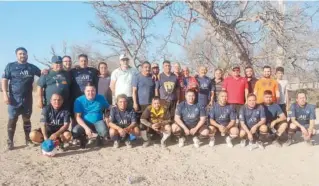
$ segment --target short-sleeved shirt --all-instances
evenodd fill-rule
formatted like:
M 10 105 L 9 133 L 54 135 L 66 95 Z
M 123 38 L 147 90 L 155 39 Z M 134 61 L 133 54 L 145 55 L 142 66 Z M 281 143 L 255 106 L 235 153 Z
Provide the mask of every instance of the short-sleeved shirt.
M 165 73 L 161 73 L 159 77 L 159 81 L 157 81 L 157 89 L 159 89 L 160 94 L 160 98 L 167 101 L 174 101 L 177 99 L 176 94 L 176 90 L 179 86 L 178 87 L 179 83 L 177 77 L 172 72 L 168 77 Z
M 132 81 L 134 76 L 138 73 L 136 69 L 132 68 L 128 68 L 127 70 L 123 70 L 120 68 L 118 68 L 114 70 L 111 75 L 111 81 L 116 81 L 115 86 L 115 96 L 117 96 L 121 94 L 124 94 L 129 97 L 132 97 Z
M 107 100 L 109 104 L 112 104 L 112 93 L 110 88 L 110 84 L 111 78 L 109 77 L 99 77 L 98 84 L 98 94 L 103 95 L 106 100 Z
M 315 105 L 309 104 L 308 103 L 303 107 L 299 106 L 297 103 L 293 103 L 291 106 L 289 113 L 289 116 L 290 118 L 294 117 L 297 121 L 298 122 L 302 125 L 306 125 L 310 124 L 310 120 L 316 120 Z
M 212 81 L 213 83 L 214 88 L 215 86 L 214 91 L 214 96 L 215 94 L 214 98 L 215 100 L 213 101 L 217 101 L 218 95 L 222 89 L 223 83 L 224 80 L 222 78 L 221 81 L 217 82 L 216 83 L 216 79 L 214 77 Z
M 55 132 L 59 130 L 63 125 L 71 123 L 70 122 L 70 114 L 68 110 L 63 108 L 56 110 L 50 104 L 46 106 L 42 109 L 42 110 L 40 122 L 47 126 L 48 131 Z
M 249 82 L 247 79 L 248 83 L 248 92 L 250 93 L 254 93 L 254 89 L 255 85 L 258 80 L 258 79 L 254 77 L 253 76 Z
M 206 112 L 204 106 L 203 106 L 198 103 L 192 105 L 188 104 L 185 100 L 178 105 L 176 109 L 175 114 L 181 117 L 181 119 L 184 123 L 186 125 L 190 127 L 193 127 L 197 125 L 200 120 L 200 117 L 206 116 Z
M 132 86 L 136 88 L 137 88 L 137 94 L 138 104 L 141 105 L 147 105 L 151 104 L 152 98 L 154 97 L 155 93 L 155 82 L 152 77 L 152 75 L 145 76 L 141 74 L 139 74 L 133 77 Z
M 126 128 L 127 127 L 133 123 L 136 123 L 136 115 L 133 109 L 128 109 L 124 111 L 122 111 L 116 106 L 115 106 L 111 108 L 110 115 L 110 122 L 111 122 L 122 128 Z
M 266 118 L 266 123 L 269 124 L 273 121 L 277 119 L 283 112 L 279 105 L 275 103 L 274 103 L 270 105 L 264 105 L 265 114 Z
M 71 92 L 72 96 L 74 99 L 84 94 L 84 91 L 85 87 L 88 83 L 92 83 L 96 88 L 97 90 L 98 82 L 98 72 L 95 68 L 87 67 L 85 68 L 75 68 L 70 71 L 72 80 L 71 87 Z
M 41 73 L 40 69 L 34 65 L 29 63 L 24 63 L 22 64 L 17 62 L 14 62 L 10 63 L 6 66 L 5 71 L 2 77 L 9 80 L 9 93 L 10 105 L 13 106 L 18 107 L 24 104 L 32 105 L 32 90 L 33 86 L 34 76 L 36 76 L 40 77 Z
M 109 108 L 109 104 L 102 95 L 96 95 L 94 99 L 95 100 L 88 100 L 84 95 L 79 97 L 75 100 L 74 107 L 74 113 L 79 113 L 82 115 L 81 116 L 86 123 L 92 125 L 98 121 L 102 120 L 103 118 L 103 112 L 104 110 Z
M 285 100 L 286 96 L 286 92 L 288 84 L 288 81 L 286 80 L 277 80 L 278 82 L 279 90 L 280 94 L 280 98 L 278 103 L 281 104 L 285 104 L 286 102 L 286 98 Z
M 255 85 L 254 92 L 256 92 L 257 99 L 257 103 L 259 104 L 263 103 L 264 99 L 264 93 L 266 90 L 270 90 L 272 93 L 272 97 L 273 97 L 272 101 L 275 102 L 277 102 L 276 95 L 276 91 L 278 91 L 278 82 L 276 80 L 267 78 L 262 78 L 258 80 Z
M 209 118 L 216 121 L 219 124 L 225 126 L 227 126 L 231 120 L 236 120 L 236 113 L 235 108 L 231 105 L 227 104 L 223 106 L 218 103 L 217 103 L 210 109 L 209 114 Z
M 261 119 L 265 119 L 265 114 L 264 107 L 261 105 L 259 105 L 254 108 L 250 108 L 246 105 L 243 105 L 240 110 L 239 116 L 239 120 L 244 122 L 249 129 L 251 128 L 258 123 Z
M 141 119 L 145 119 L 152 123 L 158 123 L 165 120 L 169 120 L 171 119 L 169 111 L 164 107 L 161 107 L 157 110 L 155 110 L 150 104 L 144 111 L 141 116 Z
M 210 100 L 211 94 L 211 92 L 214 92 L 215 88 L 213 85 L 212 80 L 206 76 L 200 77 L 198 75 L 197 80 L 199 84 L 198 100 L 198 104 L 199 103 L 204 106 L 208 106 L 207 105 Z
M 243 77 L 233 78 L 235 77 L 231 76 L 225 79 L 223 83 L 223 88 L 227 91 L 228 99 L 228 103 L 233 104 L 244 104 L 245 102 L 245 89 L 248 89 L 248 86 L 247 79 Z
M 65 102 L 68 101 L 70 93 L 70 88 L 71 80 L 68 72 L 62 71 L 56 72 L 52 70 L 51 69 L 47 75 L 42 75 L 39 79 L 37 85 L 45 89 L 45 99 L 46 105 L 49 105 L 51 97 L 54 93 L 56 93 L 62 96 Z

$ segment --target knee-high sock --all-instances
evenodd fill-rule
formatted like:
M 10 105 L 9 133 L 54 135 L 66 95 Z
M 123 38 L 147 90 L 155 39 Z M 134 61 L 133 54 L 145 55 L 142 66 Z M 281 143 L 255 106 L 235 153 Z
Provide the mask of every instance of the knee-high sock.
M 12 119 L 9 119 L 7 128 L 8 136 L 8 143 L 12 143 L 13 141 L 14 136 L 16 128 L 16 124 L 18 119 L 18 117 L 16 117 Z

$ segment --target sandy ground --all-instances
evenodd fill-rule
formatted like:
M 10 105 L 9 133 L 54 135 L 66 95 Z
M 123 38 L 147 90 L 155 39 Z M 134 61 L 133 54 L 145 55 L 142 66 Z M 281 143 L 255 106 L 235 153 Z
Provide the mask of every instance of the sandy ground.
M 40 147 L 24 147 L 24 139 L 21 119 L 18 123 L 15 140 L 16 149 L 12 151 L 5 151 L 7 135 L 6 129 L 7 121 L 7 107 L 1 103 L 0 108 L 0 152 L 0 185 L 125 185 L 237 185 L 298 185 L 311 185 L 315 186 L 319 185 L 318 174 L 319 176 L 319 146 L 310 147 L 303 143 L 298 143 L 288 147 L 279 148 L 273 145 L 267 146 L 265 150 L 256 149 L 250 152 L 247 148 L 241 148 L 238 144 L 233 148 L 227 148 L 222 138 L 213 150 L 206 143 L 197 150 L 190 145 L 180 149 L 175 143 L 163 150 L 157 144 L 148 148 L 143 148 L 139 145 L 130 150 L 125 147 L 113 149 L 110 144 L 102 148 L 93 148 L 81 150 L 71 150 L 61 153 L 53 158 L 44 157 L 40 153 Z M 39 125 L 40 110 L 35 107 L 32 117 L 33 129 Z M 318 136 L 314 141 L 319 142 Z

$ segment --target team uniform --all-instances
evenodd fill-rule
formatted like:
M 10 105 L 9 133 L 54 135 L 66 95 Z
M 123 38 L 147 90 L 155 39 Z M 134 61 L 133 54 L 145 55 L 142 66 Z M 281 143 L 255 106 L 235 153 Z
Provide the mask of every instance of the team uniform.
M 265 114 L 266 118 L 266 123 L 269 128 L 271 122 L 277 119 L 283 112 L 279 105 L 275 103 L 270 104 L 272 105 L 264 105 Z
M 306 128 L 308 128 L 310 123 L 310 120 L 316 120 L 315 105 L 309 104 L 307 103 L 304 107 L 300 107 L 297 103 L 293 103 L 291 106 L 289 114 L 290 119 L 291 118 L 295 118 L 298 123 L 299 123 Z M 298 128 L 299 130 L 301 129 L 299 128 Z
M 264 93 L 266 90 L 270 90 L 272 93 L 272 100 L 275 104 L 277 102 L 276 93 L 276 92 L 280 90 L 278 90 L 278 82 L 276 80 L 268 78 L 260 78 L 256 83 L 254 90 L 255 93 L 256 91 L 257 102 L 258 104 L 262 104 L 264 100 Z
M 195 127 L 198 123 L 200 121 L 200 117 L 206 116 L 206 112 L 204 107 L 198 103 L 196 103 L 192 105 L 188 104 L 185 100 L 184 102 L 181 102 L 177 107 L 175 114 L 181 117 L 181 119 L 188 129 L 191 129 Z
M 70 99 L 69 101 L 70 95 L 70 91 L 71 79 L 68 72 L 64 71 L 54 72 L 56 71 L 50 70 L 47 75 L 42 75 L 39 79 L 37 85 L 44 89 L 45 89 L 44 96 L 45 105 L 49 105 L 50 103 L 51 96 L 56 93 L 57 94 L 61 95 L 63 97 L 64 103 L 63 103 L 68 109 L 70 105 Z
M 168 77 L 166 74 L 162 73 L 159 76 L 159 81 L 157 81 L 157 83 L 156 88 L 159 89 L 160 97 L 161 101 L 161 105 L 163 105 L 169 110 L 172 120 L 173 120 L 175 110 L 177 101 L 177 97 L 176 92 L 178 87 L 179 89 L 179 83 L 177 77 L 172 72 Z
M 205 107 L 207 106 L 210 100 L 211 96 L 211 92 L 213 92 L 215 91 L 215 87 L 214 87 L 211 79 L 206 76 L 201 77 L 199 76 L 198 75 L 197 80 L 199 84 L 198 101 L 198 103 Z
M 60 130 L 60 128 L 64 126 L 65 124 L 69 124 L 70 122 L 70 113 L 67 109 L 63 108 L 56 110 L 53 108 L 51 104 L 45 106 L 42 110 L 40 122 L 44 125 L 46 126 L 46 133 L 48 137 Z M 41 129 L 38 129 L 38 132 L 42 133 Z
M 263 106 L 259 105 L 260 106 L 255 106 L 255 108 L 250 108 L 246 105 L 245 105 L 241 107 L 239 115 L 239 120 L 245 123 L 245 124 L 249 130 L 255 125 L 262 119 L 266 118 L 265 114 L 265 110 L 264 110 Z
M 222 106 L 218 103 L 216 103 L 209 112 L 209 118 L 213 120 L 217 123 L 226 127 L 230 122 L 232 120 L 236 120 L 236 113 L 235 109 L 232 105 L 228 104 L 227 104 L 224 106 Z
M 27 139 L 29 139 L 29 135 L 31 128 L 31 124 L 30 119 L 32 112 L 32 106 L 33 102 L 32 93 L 32 85 L 34 80 L 34 76 L 40 77 L 41 73 L 40 69 L 33 64 L 27 63 L 21 64 L 17 62 L 12 62 L 7 65 L 4 73 L 2 78 L 9 80 L 9 99 L 10 103 L 8 106 L 9 119 L 8 128 L 8 133 L 9 143 L 12 143 L 17 121 L 19 115 L 22 115 L 24 126 L 24 131 Z

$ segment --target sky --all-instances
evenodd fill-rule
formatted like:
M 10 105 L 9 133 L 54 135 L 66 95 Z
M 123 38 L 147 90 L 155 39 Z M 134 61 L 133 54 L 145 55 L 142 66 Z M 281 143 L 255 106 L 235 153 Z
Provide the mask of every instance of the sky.
M 17 47 L 23 46 L 28 50 L 29 58 L 29 62 L 43 68 L 43 66 L 36 62 L 33 56 L 35 55 L 40 59 L 46 58 L 50 59 L 50 46 L 52 45 L 58 49 L 62 50 L 63 41 L 67 41 L 68 45 L 79 44 L 86 44 L 90 42 L 96 41 L 99 35 L 95 30 L 89 27 L 89 21 L 94 21 L 95 15 L 90 5 L 80 2 L 0 2 L 0 23 L 1 27 L 0 32 L 0 71 L 3 71 L 7 63 L 15 61 L 16 57 L 14 52 Z

